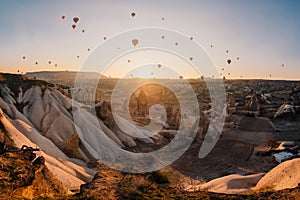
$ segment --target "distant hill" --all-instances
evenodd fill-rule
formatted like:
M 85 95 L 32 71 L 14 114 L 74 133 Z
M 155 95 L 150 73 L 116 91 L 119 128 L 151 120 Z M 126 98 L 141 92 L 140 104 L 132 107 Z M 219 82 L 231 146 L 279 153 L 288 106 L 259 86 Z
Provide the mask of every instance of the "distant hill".
M 103 78 L 107 78 L 99 73 L 93 72 L 85 72 L 67 71 L 41 71 L 39 72 L 29 72 L 25 74 L 28 78 L 34 79 L 34 78 L 42 80 L 50 81 L 55 80 L 63 80 L 61 79 L 75 80 L 76 76 L 79 75 L 87 79 L 98 79 L 99 77 Z

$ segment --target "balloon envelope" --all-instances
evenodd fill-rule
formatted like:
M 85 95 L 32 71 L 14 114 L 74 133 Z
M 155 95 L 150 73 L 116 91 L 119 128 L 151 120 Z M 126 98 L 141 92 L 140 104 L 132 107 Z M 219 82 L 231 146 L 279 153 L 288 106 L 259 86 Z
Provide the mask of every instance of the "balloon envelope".
M 132 43 L 135 47 L 137 45 L 139 41 L 137 39 L 133 39 L 132 42 Z
M 74 17 L 73 19 L 74 23 L 76 23 L 80 20 L 79 19 L 78 17 Z
M 230 64 L 231 62 L 230 58 L 229 60 L 228 58 L 227 63 Z
M 136 15 L 133 11 L 131 14 L 132 18 L 133 17 Z
M 75 23 L 74 25 L 73 23 L 72 28 L 75 29 L 76 27 Z

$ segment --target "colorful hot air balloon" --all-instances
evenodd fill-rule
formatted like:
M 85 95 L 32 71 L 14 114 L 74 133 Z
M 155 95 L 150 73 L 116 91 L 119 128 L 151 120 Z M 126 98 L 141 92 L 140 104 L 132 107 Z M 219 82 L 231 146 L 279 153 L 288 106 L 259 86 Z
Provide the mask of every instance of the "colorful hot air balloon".
M 131 15 L 133 17 L 135 17 L 136 14 L 134 13 L 136 12 L 132 12 Z
M 75 29 L 76 27 L 75 23 L 74 25 L 73 23 L 72 28 Z
M 77 23 L 79 21 L 79 17 L 74 17 L 73 19 L 74 23 Z
M 139 43 L 138 39 L 133 39 L 132 42 L 133 45 L 135 46 Z
M 231 64 L 231 59 L 227 59 L 227 63 L 230 64 Z
M 64 21 L 65 17 L 65 16 L 61 16 L 61 17 Z

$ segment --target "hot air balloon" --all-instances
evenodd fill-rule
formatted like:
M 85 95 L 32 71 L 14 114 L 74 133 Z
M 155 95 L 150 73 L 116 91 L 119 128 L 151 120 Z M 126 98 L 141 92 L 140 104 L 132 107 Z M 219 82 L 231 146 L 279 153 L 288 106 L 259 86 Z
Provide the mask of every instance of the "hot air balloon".
M 213 46 L 214 45 L 210 45 L 211 49 Z
M 133 12 L 131 14 L 132 17 L 135 17 L 136 14 Z
M 193 37 L 190 37 L 190 40 L 193 40 Z
M 105 36 L 104 35 L 103 40 L 106 40 L 108 38 Z
M 226 53 L 229 53 L 229 50 L 226 50 Z
M 75 23 L 74 25 L 73 23 L 72 28 L 75 29 L 76 27 Z
M 134 39 L 133 38 L 132 43 L 135 47 L 138 43 L 139 42 L 138 39 Z
M 230 64 L 231 63 L 231 59 L 227 59 L 227 63 Z
M 21 58 L 26 59 L 26 57 L 24 56 Z
M 83 29 L 82 32 L 83 33 L 86 31 Z
M 151 72 L 151 76 L 155 75 L 153 74 L 155 73 Z
M 164 37 L 166 36 L 162 36 L 162 39 L 166 38 Z
M 51 61 L 48 61 L 48 64 L 51 64 Z
M 163 17 L 160 19 L 163 21 L 166 19 Z
M 38 65 L 38 62 L 35 62 L 36 65 Z
M 179 43 L 175 42 L 175 45 L 178 46 L 178 44 Z
M 55 64 L 55 68 L 56 67 L 59 65 Z
M 61 17 L 64 21 L 65 17 L 65 16 L 61 16 Z
M 282 64 L 282 68 L 283 67 L 286 65 Z
M 128 64 L 129 63 L 132 61 L 128 60 Z
M 193 57 L 190 57 L 190 61 L 194 60 L 193 59 Z
M 161 68 L 161 64 L 158 64 L 158 68 Z
M 80 57 L 81 56 L 77 56 L 78 60 Z
M 241 58 L 237 57 L 237 61 L 238 60 Z
M 229 76 L 231 73 L 228 73 Z
M 87 50 L 90 51 L 90 49 Z
M 78 17 L 74 17 L 73 19 L 74 23 L 76 23 L 80 20 L 79 19 Z
M 20 71 L 21 70 L 16 71 L 19 73 Z
M 224 68 L 222 68 L 222 71 L 224 71 Z

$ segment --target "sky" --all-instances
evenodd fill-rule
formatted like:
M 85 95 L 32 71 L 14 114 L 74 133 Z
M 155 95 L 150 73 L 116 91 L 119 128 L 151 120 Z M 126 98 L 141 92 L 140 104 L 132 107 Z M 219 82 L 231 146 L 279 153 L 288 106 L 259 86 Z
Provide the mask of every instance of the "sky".
M 50 0 L 9 0 L 0 2 L 0 71 L 14 73 L 37 71 L 67 70 L 72 71 L 80 70 L 88 58 L 99 46 L 124 32 L 145 27 L 157 27 L 176 31 L 188 37 L 193 37 L 193 41 L 202 47 L 215 65 L 219 73 L 229 78 L 251 78 L 300 80 L 300 11 L 300 1 L 292 0 L 254 0 L 250 1 L 236 0 L 153 0 L 149 1 L 135 0 L 114 0 L 110 1 L 98 0 Z M 162 60 L 171 60 L 167 67 L 171 67 L 187 78 L 201 76 L 188 63 L 188 57 L 180 61 L 178 55 L 142 50 L 138 53 L 130 52 L 121 56 L 105 72 L 106 76 L 119 77 L 129 73 L 132 68 L 148 64 L 151 57 L 155 57 L 153 64 Z M 159 77 L 163 73 L 156 69 L 155 72 L 147 70 L 142 77 L 153 76 Z M 79 17 L 76 29 L 72 29 L 73 17 Z M 167 41 L 174 47 L 175 42 L 179 42 L 178 49 L 184 41 Z M 114 48 L 123 48 L 114 43 Z M 227 64 L 228 59 L 232 60 L 231 64 Z M 105 55 L 98 55 L 101 60 Z M 136 14 L 133 18 L 131 12 Z M 60 18 L 65 15 L 65 19 Z

